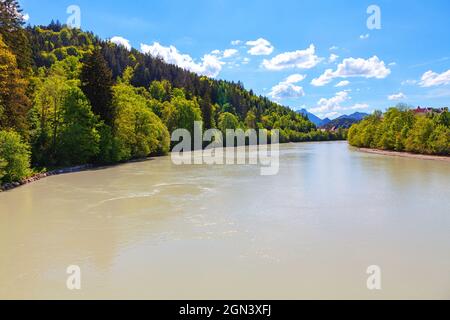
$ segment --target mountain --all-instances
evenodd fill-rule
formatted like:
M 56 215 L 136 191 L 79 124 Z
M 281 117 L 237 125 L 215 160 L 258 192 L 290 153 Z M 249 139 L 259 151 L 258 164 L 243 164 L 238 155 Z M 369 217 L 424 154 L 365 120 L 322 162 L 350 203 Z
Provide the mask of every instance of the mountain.
M 344 115 L 336 119 L 349 119 L 354 120 L 358 122 L 361 121 L 368 116 L 370 115 L 366 113 L 356 112 L 350 115 Z
M 353 125 L 362 121 L 365 117 L 369 116 L 369 114 L 357 112 L 354 113 L 350 115 L 344 115 L 320 127 L 323 129 L 330 130 L 331 130 L 340 129 L 338 128 L 348 129 Z
M 361 121 L 366 117 L 370 115 L 366 113 L 356 112 L 350 115 L 343 115 L 338 118 L 334 120 L 330 120 L 329 118 L 322 119 L 306 110 L 307 109 L 302 109 L 296 112 L 306 117 L 319 128 L 330 130 L 341 128 L 350 128 L 352 125 Z
M 305 109 L 301 109 L 298 113 L 304 116 L 308 117 L 308 119 L 318 127 L 321 127 L 329 123 L 331 120 L 327 118 L 325 119 L 321 119 L 315 115 L 309 112 Z

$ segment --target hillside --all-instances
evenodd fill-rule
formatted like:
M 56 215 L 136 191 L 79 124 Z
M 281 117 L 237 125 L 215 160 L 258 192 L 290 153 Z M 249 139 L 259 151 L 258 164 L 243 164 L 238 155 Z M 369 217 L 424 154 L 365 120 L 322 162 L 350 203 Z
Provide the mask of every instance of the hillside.
M 255 95 L 252 90 L 247 90 L 242 83 L 207 78 L 166 63 L 158 58 L 102 40 L 93 33 L 67 27 L 55 21 L 46 26 L 31 26 L 24 28 L 23 17 L 16 1 L 0 2 L 0 67 L 2 71 L 0 78 L 0 178 L 2 182 L 18 181 L 38 170 L 87 164 L 111 164 L 154 155 L 166 154 L 171 148 L 171 134 L 174 130 L 183 128 L 193 132 L 194 121 L 202 121 L 205 129 L 216 128 L 224 132 L 228 129 L 280 129 L 280 142 L 316 141 L 342 139 L 339 134 L 318 131 L 313 123 L 303 116 L 262 96 Z

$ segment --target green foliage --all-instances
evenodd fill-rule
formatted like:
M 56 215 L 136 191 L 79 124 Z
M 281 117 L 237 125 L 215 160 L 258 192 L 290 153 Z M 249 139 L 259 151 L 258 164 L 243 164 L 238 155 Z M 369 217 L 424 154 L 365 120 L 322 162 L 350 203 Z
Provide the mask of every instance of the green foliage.
M 97 120 L 92 111 L 89 102 L 81 90 L 75 87 L 67 90 L 64 99 L 62 107 L 62 124 L 61 131 L 58 138 L 57 154 L 58 164 L 68 166 L 83 164 L 93 159 L 99 152 L 99 147 L 100 135 L 96 129 Z
M 7 165 L 7 161 L 2 158 L 0 158 L 0 182 L 1 184 L 2 180 L 6 173 L 6 170 L 5 169 Z
M 91 159 L 99 152 L 99 134 L 96 129 L 97 120 L 86 97 L 78 87 L 79 81 L 67 79 L 61 71 L 65 68 L 60 69 L 55 65 L 46 77 L 37 82 L 35 90 L 35 101 L 33 109 L 30 115 L 30 121 L 32 125 L 32 141 L 34 162 L 40 165 L 63 166 L 82 164 Z
M 63 122 L 62 106 L 68 89 L 77 85 L 75 81 L 68 81 L 65 77 L 57 72 L 56 73 L 50 72 L 37 80 L 35 85 L 34 102 L 34 106 L 30 113 L 31 139 L 33 154 L 33 162 L 43 166 L 51 165 L 53 166 L 58 164 L 57 153 L 58 139 Z
M 448 155 L 450 148 L 450 139 L 449 112 L 443 112 L 442 114 L 422 115 L 416 115 L 411 111 L 404 107 L 402 108 L 390 108 L 383 116 L 379 112 L 367 118 L 360 123 L 352 126 L 349 131 L 348 138 L 350 144 L 357 147 L 376 148 L 384 150 L 405 151 L 416 153 L 425 154 Z
M 28 84 L 27 80 L 23 78 L 17 64 L 16 57 L 3 41 L 0 33 L 0 129 L 13 129 L 21 133 L 25 136 L 27 135 L 27 129 L 26 116 L 30 106 L 30 102 L 26 94 Z
M 157 100 L 161 102 L 170 101 L 172 93 L 172 86 L 169 81 L 165 80 L 163 81 L 153 81 L 150 85 L 149 91 L 152 98 Z
M 239 122 L 238 118 L 234 115 L 230 113 L 226 112 L 227 113 L 222 113 L 219 118 L 219 122 L 218 126 L 221 131 L 225 134 L 228 129 L 233 130 L 235 130 L 239 128 Z
M 114 112 L 112 104 L 112 87 L 113 83 L 112 78 L 112 73 L 108 66 L 99 49 L 97 49 L 90 55 L 89 55 L 84 64 L 81 75 L 82 90 L 88 98 L 92 106 L 92 111 L 97 115 L 107 124 L 112 125 L 114 117 Z
M 2 37 L 7 47 L 9 47 L 16 58 L 18 68 L 26 75 L 29 75 L 31 64 L 31 49 L 27 33 L 23 28 L 24 21 L 22 15 L 22 10 L 17 0 L 2 0 L 0 3 L 0 37 Z
M 142 96 L 136 93 L 134 88 L 130 85 L 125 83 L 120 83 L 113 88 L 113 102 L 117 111 L 114 126 L 114 135 L 117 148 L 115 158 L 120 161 L 150 156 L 152 154 L 163 154 L 168 152 L 170 143 L 169 132 L 162 122 L 151 110 L 147 105 L 146 99 Z
M 6 138 L 4 143 L 6 152 L 0 155 L 0 176 L 6 181 L 17 180 L 29 173 L 30 147 L 23 140 L 31 145 L 31 163 L 37 167 L 50 167 L 69 166 L 87 163 L 106 164 L 170 152 L 170 132 L 182 128 L 194 133 L 194 121 L 203 121 L 205 129 L 218 128 L 222 130 L 239 128 L 270 129 L 280 129 L 282 142 L 295 141 L 318 141 L 343 137 L 342 133 L 319 132 L 311 122 L 289 109 L 245 89 L 242 83 L 210 79 L 166 63 L 160 59 L 101 40 L 93 34 L 52 21 L 49 26 L 23 28 L 23 22 L 17 12 L 21 12 L 16 0 L 5 0 L 0 2 L 0 129 Z M 448 119 L 441 118 L 439 124 L 445 127 L 431 133 L 437 142 L 428 147 L 434 150 L 446 150 L 442 145 L 447 135 Z M 10 153 L 13 149 L 18 152 L 13 157 Z
M 0 174 L 1 182 L 11 182 L 18 181 L 30 175 L 31 174 L 30 165 L 30 149 L 29 145 L 23 142 L 21 136 L 17 133 L 13 131 L 0 131 Z
M 94 161 L 100 164 L 112 164 L 116 162 L 120 161 L 118 153 L 118 149 L 117 144 L 112 131 L 111 127 L 102 122 L 97 125 L 97 130 L 100 136 L 98 157 Z
M 194 132 L 194 121 L 202 121 L 202 116 L 199 104 L 194 100 L 188 100 L 183 96 L 182 96 L 180 91 L 177 92 L 179 93 L 174 95 L 169 103 L 164 104 L 163 116 L 163 120 L 170 132 L 172 132 L 178 129 L 187 129 L 192 135 Z
M 247 114 L 246 118 L 245 119 L 245 124 L 247 128 L 256 129 L 257 127 L 257 118 L 255 112 L 254 113 L 251 109 Z

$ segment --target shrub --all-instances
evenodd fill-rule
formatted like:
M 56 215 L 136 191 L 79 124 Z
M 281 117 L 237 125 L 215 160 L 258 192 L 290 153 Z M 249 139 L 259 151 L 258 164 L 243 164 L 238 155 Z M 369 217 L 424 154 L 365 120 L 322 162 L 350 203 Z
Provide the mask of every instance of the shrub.
M 21 136 L 17 133 L 13 131 L 0 131 L 0 176 L 2 182 L 11 182 L 18 181 L 30 175 L 31 174 L 30 165 L 30 149 L 29 145 L 23 142 Z

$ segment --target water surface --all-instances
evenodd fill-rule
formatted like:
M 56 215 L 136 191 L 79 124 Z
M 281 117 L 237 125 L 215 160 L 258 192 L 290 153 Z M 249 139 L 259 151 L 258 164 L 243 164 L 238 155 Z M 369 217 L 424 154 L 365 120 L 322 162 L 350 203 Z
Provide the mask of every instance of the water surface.
M 307 299 L 450 298 L 450 164 L 443 162 L 393 157 L 361 153 L 349 148 L 345 142 L 330 143 L 292 144 L 281 146 L 280 171 L 276 176 L 261 176 L 258 166 L 175 166 L 168 157 L 105 169 L 51 177 L 9 192 L 0 193 L 0 298 L 27 298 L 74 299 L 89 298 L 186 299 Z M 77 264 L 82 269 L 82 290 L 73 292 L 66 288 L 66 267 Z M 368 291 L 366 268 L 371 265 L 379 265 L 382 271 L 382 291 Z

